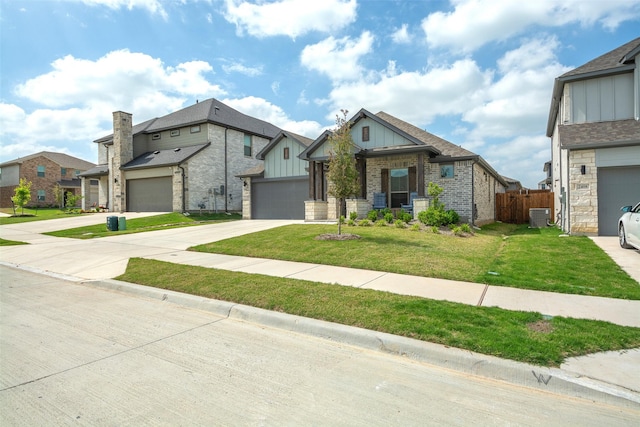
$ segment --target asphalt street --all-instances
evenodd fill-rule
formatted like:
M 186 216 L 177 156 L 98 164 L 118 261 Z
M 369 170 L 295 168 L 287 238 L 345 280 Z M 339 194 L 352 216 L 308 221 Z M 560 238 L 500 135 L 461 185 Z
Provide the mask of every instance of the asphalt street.
M 449 370 L 407 358 L 232 319 L 164 301 L 144 298 L 11 268 L 0 266 L 2 281 L 0 300 L 0 407 L 0 425 L 368 425 L 577 425 L 586 426 L 639 425 L 640 408 L 609 405 L 555 394 Z

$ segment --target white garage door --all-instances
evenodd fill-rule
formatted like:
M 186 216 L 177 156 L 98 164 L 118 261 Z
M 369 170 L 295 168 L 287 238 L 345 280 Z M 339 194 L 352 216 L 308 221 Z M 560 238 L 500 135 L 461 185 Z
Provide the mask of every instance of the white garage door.
M 598 168 L 598 234 L 604 236 L 613 236 L 617 234 L 617 222 L 622 213 L 620 210 L 621 206 L 632 205 L 640 201 L 640 166 L 633 166 L 629 167 L 618 167 Z
M 130 180 L 127 181 L 127 210 L 131 212 L 173 212 L 172 198 L 173 200 L 172 181 L 171 177 L 158 177 L 156 178 L 150 178 Z

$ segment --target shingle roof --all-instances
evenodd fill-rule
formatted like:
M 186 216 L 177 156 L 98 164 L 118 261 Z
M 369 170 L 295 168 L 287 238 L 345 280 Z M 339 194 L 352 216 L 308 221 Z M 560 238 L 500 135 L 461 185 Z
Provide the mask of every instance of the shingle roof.
M 441 138 L 415 126 L 399 119 L 384 112 L 380 112 L 375 115 L 390 124 L 412 136 L 425 144 L 433 147 L 440 151 L 442 156 L 463 157 L 475 156 L 476 154 Z
M 592 148 L 601 145 L 611 146 L 636 145 L 640 142 L 640 122 L 633 119 L 626 120 L 562 125 L 558 126 L 562 148 Z
M 164 116 L 146 121 L 133 127 L 133 136 L 142 133 L 154 133 L 170 129 L 204 123 L 213 123 L 222 126 L 265 137 L 270 139 L 276 136 L 281 130 L 277 127 L 267 122 L 244 114 L 215 99 L 211 98 L 182 109 Z M 114 135 L 108 135 L 93 141 L 97 143 L 103 143 L 112 141 Z
M 132 160 L 121 167 L 122 170 L 128 170 L 152 168 L 166 166 L 177 165 L 185 161 L 211 144 L 208 143 L 207 144 L 203 144 L 186 147 L 150 152 L 148 152 Z
M 107 164 L 101 164 L 103 165 L 98 165 L 79 174 L 78 176 L 83 177 L 96 177 L 108 175 L 109 170 Z
M 65 168 L 80 170 L 88 170 L 96 165 L 90 162 L 62 153 L 51 152 L 45 151 L 33 154 L 2 163 L 0 167 L 16 164 L 21 164 L 25 161 L 39 157 L 44 157 Z
M 639 37 L 619 47 L 596 58 L 560 76 L 560 78 L 566 78 L 566 77 L 586 74 L 603 71 L 613 71 L 618 68 L 626 66 L 625 62 L 621 62 L 629 52 L 639 47 L 640 45 L 640 37 Z M 629 58 L 627 62 L 631 59 Z

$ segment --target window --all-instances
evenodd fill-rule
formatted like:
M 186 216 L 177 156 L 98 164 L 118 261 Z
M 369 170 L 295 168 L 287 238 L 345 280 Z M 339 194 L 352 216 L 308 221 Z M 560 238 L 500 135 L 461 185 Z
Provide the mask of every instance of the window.
M 80 175 L 79 174 L 82 172 L 79 170 L 75 170 L 75 175 L 76 177 Z
M 408 168 L 403 168 L 401 169 L 390 169 L 390 182 L 391 204 L 392 209 L 401 207 L 401 204 L 408 204 L 409 177 Z
M 61 176 L 64 176 L 62 177 L 66 176 L 67 172 L 67 169 L 65 168 L 61 168 Z
M 252 156 L 252 146 L 251 135 L 245 133 L 244 138 L 244 154 L 247 158 Z
M 40 201 L 45 201 L 45 190 L 37 190 L 37 200 Z
M 283 152 L 283 158 L 286 159 L 284 160 L 289 159 L 289 147 L 284 147 Z
M 441 178 L 454 178 L 454 165 L 452 164 L 443 164 L 441 165 L 440 166 L 440 174 Z
M 37 176 L 40 177 L 45 177 L 45 166 L 39 165 L 37 167 Z
M 161 134 L 159 133 L 154 133 L 156 134 L 152 134 L 152 140 L 160 140 L 161 138 Z
M 200 125 L 196 125 L 198 126 L 192 126 L 190 129 L 190 133 L 198 133 L 202 130 L 201 129 Z
M 170 131 L 170 136 L 172 137 L 176 137 L 180 135 L 180 131 L 179 129 L 175 129 Z
M 362 141 L 369 141 L 370 136 L 369 135 L 369 126 L 365 126 L 363 127 L 362 128 Z

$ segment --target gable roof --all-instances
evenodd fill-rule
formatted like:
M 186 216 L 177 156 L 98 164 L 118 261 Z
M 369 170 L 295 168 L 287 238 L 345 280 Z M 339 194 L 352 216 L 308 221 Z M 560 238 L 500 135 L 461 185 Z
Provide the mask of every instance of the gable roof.
M 62 167 L 77 170 L 87 170 L 93 168 L 95 164 L 76 157 L 61 153 L 45 151 L 33 154 L 2 163 L 0 167 L 10 166 L 16 164 L 22 164 L 24 161 L 42 157 L 46 158 Z
M 133 135 L 155 133 L 171 129 L 205 123 L 212 123 L 224 127 L 272 139 L 282 130 L 270 123 L 247 115 L 240 112 L 213 98 L 206 100 L 161 117 L 148 120 L 132 127 Z M 110 143 L 113 139 L 113 134 L 96 139 L 95 143 Z
M 604 76 L 630 72 L 636 68 L 635 58 L 640 52 L 640 37 L 639 37 L 576 68 L 556 78 L 554 84 L 550 109 L 547 126 L 547 136 L 552 137 L 555 123 L 559 110 L 559 105 L 564 89 L 564 84 L 568 82 L 582 80 Z
M 282 140 L 286 138 L 290 139 L 301 146 L 305 148 L 309 147 L 313 141 L 312 139 L 287 131 L 281 131 L 256 155 L 256 158 L 260 160 L 264 160 L 266 155 Z
M 164 166 L 170 166 L 177 165 L 187 160 L 202 150 L 210 145 L 210 143 L 204 144 L 164 150 L 160 150 L 152 152 L 148 152 L 132 160 L 121 167 L 122 170 L 129 170 L 153 168 Z

